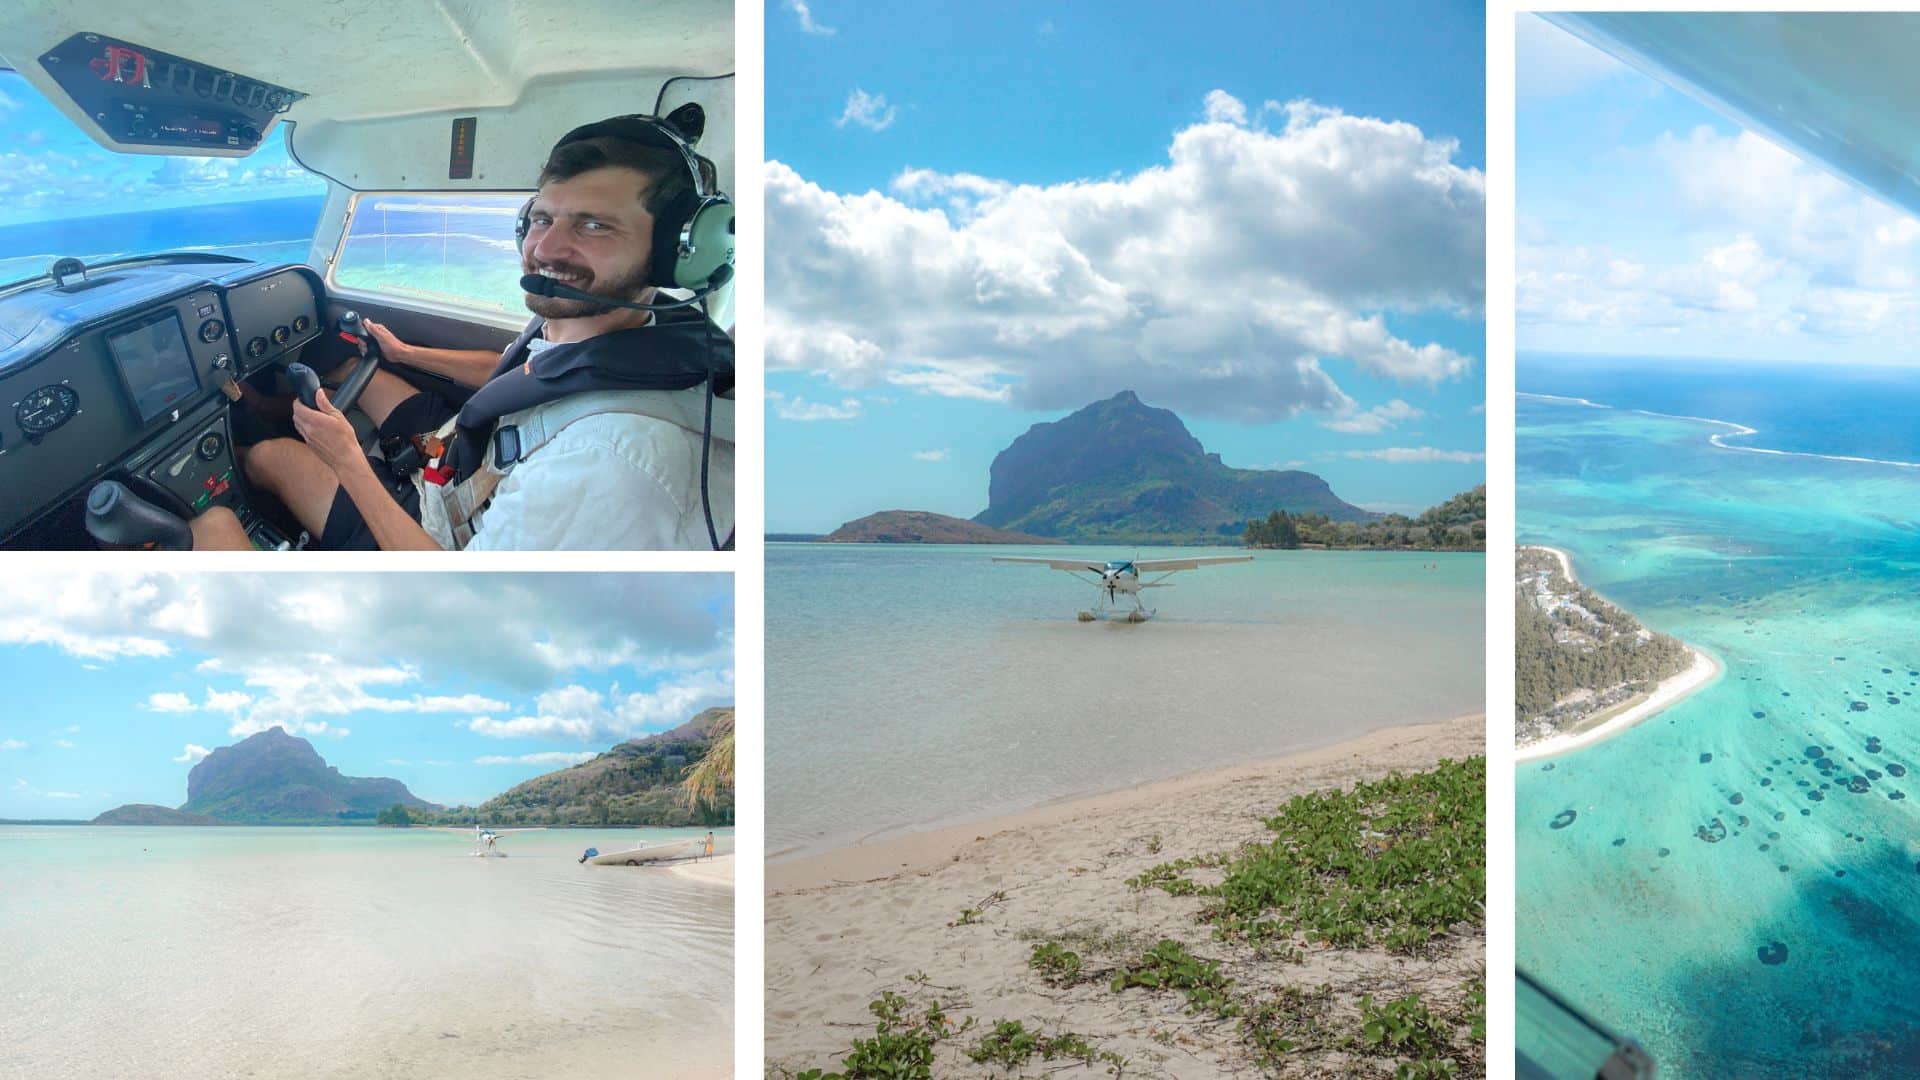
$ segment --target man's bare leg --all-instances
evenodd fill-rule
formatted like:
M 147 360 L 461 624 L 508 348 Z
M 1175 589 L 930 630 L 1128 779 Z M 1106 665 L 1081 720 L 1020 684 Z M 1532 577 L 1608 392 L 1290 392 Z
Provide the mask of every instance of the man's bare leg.
M 233 511 L 225 507 L 214 507 L 189 521 L 193 550 L 251 550 L 253 545 L 246 531 Z
M 267 440 L 240 450 L 244 470 L 250 482 L 275 494 L 289 509 L 307 532 L 317 539 L 322 534 L 339 486 L 334 474 L 311 449 L 298 439 L 278 438 Z
M 422 391 L 400 377 L 383 369 L 375 372 L 357 400 L 355 407 L 366 414 L 376 426 L 384 423 L 397 405 Z M 352 364 L 349 362 L 329 373 L 328 380 L 337 382 L 351 371 Z

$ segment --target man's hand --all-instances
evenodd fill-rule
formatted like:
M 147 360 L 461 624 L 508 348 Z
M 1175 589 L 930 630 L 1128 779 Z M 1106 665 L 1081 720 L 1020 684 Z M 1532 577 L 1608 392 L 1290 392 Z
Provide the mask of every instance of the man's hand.
M 323 388 L 316 393 L 317 409 L 310 409 L 296 399 L 293 405 L 293 421 L 296 429 L 309 448 L 342 480 L 352 471 L 366 469 L 366 461 L 351 423 L 328 399 L 326 392 Z
M 379 347 L 385 358 L 394 362 L 412 365 L 416 360 L 414 346 L 400 340 L 386 327 L 369 319 L 363 318 L 362 323 Z

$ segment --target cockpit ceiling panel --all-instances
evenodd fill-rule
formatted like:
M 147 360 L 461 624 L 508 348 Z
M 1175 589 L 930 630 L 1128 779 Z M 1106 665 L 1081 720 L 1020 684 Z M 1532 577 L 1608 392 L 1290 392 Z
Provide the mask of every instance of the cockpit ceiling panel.
M 289 121 L 324 120 L 341 123 L 380 117 L 512 108 L 537 84 L 623 76 L 655 88 L 672 75 L 717 75 L 733 70 L 733 3 L 725 0 L 398 0 L 196 0 L 186 18 L 180 6 L 141 0 L 13 0 L 0 24 L 0 56 L 101 145 L 124 152 L 153 152 L 117 144 L 40 70 L 36 58 L 77 32 L 100 33 L 309 94 L 283 115 Z M 627 111 L 626 102 L 612 102 L 595 117 Z M 238 151 L 208 147 L 201 153 L 234 156 Z
M 512 108 L 476 108 L 347 123 L 311 119 L 294 125 L 288 140 L 298 163 L 355 190 L 530 190 L 554 142 L 569 129 L 614 115 L 652 112 L 658 99 L 663 113 L 689 101 L 698 101 L 706 111 L 706 129 L 695 149 L 715 162 L 721 189 L 732 194 L 735 165 L 734 78 L 672 80 L 662 100 L 663 77 L 602 76 L 537 83 Z M 471 138 L 471 178 L 455 180 L 449 176 L 454 119 L 475 117 Z
M 1920 214 L 1920 67 L 1912 59 L 1920 49 L 1920 18 L 1898 13 L 1681 13 L 1621 12 L 1544 15 L 1551 21 L 1610 54 L 1687 93 L 1775 143 L 1853 183 L 1906 212 Z

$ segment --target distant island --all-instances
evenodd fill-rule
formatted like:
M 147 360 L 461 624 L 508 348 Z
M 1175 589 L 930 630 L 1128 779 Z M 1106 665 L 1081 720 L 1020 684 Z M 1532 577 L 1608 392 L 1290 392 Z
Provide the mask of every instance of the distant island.
M 1000 544 L 1009 545 L 1062 544 L 1066 541 L 994 528 L 973 521 L 925 511 L 892 510 L 873 514 L 845 524 L 823 538 L 824 542 L 841 543 Z
M 1305 471 L 1234 469 L 1206 450 L 1174 412 L 1145 404 L 1130 390 L 1051 422 L 1034 425 L 995 457 L 990 470 L 988 508 L 970 520 L 919 510 L 887 510 L 847 522 L 829 534 L 769 533 L 769 542 L 984 544 L 1140 544 L 1285 548 L 1298 547 L 1468 551 L 1485 549 L 1485 489 L 1484 484 L 1414 518 L 1369 511 L 1341 500 L 1321 477 Z
M 1695 652 L 1677 639 L 1647 629 L 1633 617 L 1575 581 L 1560 553 L 1544 547 L 1519 547 L 1515 559 L 1515 659 L 1516 743 L 1523 747 L 1558 737 L 1585 734 L 1643 703 L 1664 683 L 1697 667 Z
M 177 809 L 150 804 L 132 804 L 112 809 L 87 822 L 31 822 L 130 826 L 311 825 L 635 825 L 658 826 L 715 825 L 731 823 L 733 800 L 730 785 L 709 801 L 688 800 L 681 787 L 690 769 L 723 744 L 731 754 L 732 707 L 709 709 L 671 731 L 626 741 L 584 763 L 531 779 L 476 807 L 445 807 L 415 797 L 400 780 L 348 777 L 327 764 L 311 743 L 276 727 L 213 751 L 189 772 L 187 802 Z

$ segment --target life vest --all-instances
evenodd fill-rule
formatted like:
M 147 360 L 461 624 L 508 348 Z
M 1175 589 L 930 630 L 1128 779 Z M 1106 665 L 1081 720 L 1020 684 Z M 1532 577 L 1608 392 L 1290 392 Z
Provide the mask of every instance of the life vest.
M 530 346 L 546 322 L 536 317 L 504 353 L 493 375 L 435 435 L 444 441 L 444 454 L 410 475 L 420 493 L 421 525 L 445 550 L 463 549 L 481 525 L 480 517 L 506 474 L 581 418 L 609 413 L 646 416 L 732 443 L 731 409 L 716 414 L 710 429 L 705 423 L 706 392 L 700 388 L 711 380 L 714 394 L 730 393 L 733 383 L 733 342 L 696 311 L 663 319 L 658 312 L 653 324 L 535 350 Z

